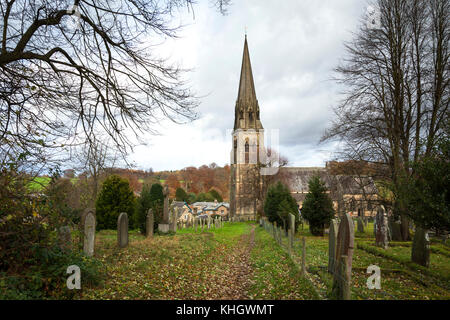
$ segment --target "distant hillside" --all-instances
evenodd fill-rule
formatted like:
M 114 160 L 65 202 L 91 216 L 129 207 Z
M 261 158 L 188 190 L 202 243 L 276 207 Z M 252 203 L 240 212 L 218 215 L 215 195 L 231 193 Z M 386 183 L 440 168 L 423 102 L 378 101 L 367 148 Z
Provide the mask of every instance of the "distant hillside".
M 225 200 L 228 200 L 229 194 L 230 167 L 227 165 L 224 167 L 220 167 L 213 163 L 208 166 L 204 165 L 199 167 L 187 167 L 181 170 L 161 171 L 146 170 L 148 171 L 122 168 L 108 168 L 105 172 L 104 177 L 114 174 L 118 175 L 128 180 L 133 191 L 140 193 L 144 184 L 148 184 L 159 183 L 168 185 L 171 197 L 175 197 L 175 192 L 178 187 L 183 188 L 188 193 L 192 192 L 196 194 L 201 193 L 206 193 L 212 188 L 218 191 Z M 45 176 L 35 178 L 28 187 L 33 191 L 42 191 L 49 183 L 52 178 Z M 87 175 L 85 173 L 81 173 L 70 179 L 75 184 L 79 177 Z

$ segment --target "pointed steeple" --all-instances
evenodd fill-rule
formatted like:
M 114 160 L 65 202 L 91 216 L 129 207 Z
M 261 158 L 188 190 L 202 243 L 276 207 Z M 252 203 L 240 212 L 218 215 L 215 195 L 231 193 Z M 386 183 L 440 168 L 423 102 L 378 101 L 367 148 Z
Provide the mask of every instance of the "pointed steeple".
M 241 100 L 247 101 L 256 100 L 256 96 L 254 82 L 252 72 L 251 64 L 249 54 L 247 39 L 247 35 L 245 35 L 244 49 L 242 62 L 240 79 L 238 95 L 238 101 Z
M 235 122 L 234 129 L 263 129 L 259 116 L 259 109 L 258 102 L 256 97 L 255 88 L 251 65 L 247 40 L 247 35 L 245 35 L 244 48 L 241 69 L 239 88 L 235 111 Z

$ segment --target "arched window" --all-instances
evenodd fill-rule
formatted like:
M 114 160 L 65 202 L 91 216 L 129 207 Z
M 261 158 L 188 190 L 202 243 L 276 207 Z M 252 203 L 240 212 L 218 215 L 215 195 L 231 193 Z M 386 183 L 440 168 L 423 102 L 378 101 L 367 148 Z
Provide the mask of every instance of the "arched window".
M 251 110 L 249 113 L 249 121 L 252 122 L 253 120 L 253 113 Z
M 246 139 L 245 144 L 245 164 L 248 164 L 249 162 L 249 144 L 248 139 Z
M 235 137 L 234 141 L 233 152 L 233 163 L 236 164 L 237 162 L 237 140 Z

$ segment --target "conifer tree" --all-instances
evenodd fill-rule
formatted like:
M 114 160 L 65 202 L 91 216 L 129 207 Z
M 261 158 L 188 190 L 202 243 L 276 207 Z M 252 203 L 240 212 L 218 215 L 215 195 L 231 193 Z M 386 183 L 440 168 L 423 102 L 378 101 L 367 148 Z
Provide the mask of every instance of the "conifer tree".
M 317 174 L 308 181 L 309 191 L 305 198 L 302 208 L 302 215 L 309 223 L 311 234 L 318 236 L 323 236 L 325 224 L 328 224 L 334 216 L 334 211 L 332 201 L 328 194 L 324 183 Z
M 117 221 L 118 217 L 121 212 L 126 212 L 130 220 L 130 225 L 132 225 L 132 216 L 134 211 L 135 201 L 135 197 L 131 189 L 127 180 L 115 175 L 110 175 L 104 182 L 96 203 L 97 228 L 98 230 L 107 229 L 117 229 Z

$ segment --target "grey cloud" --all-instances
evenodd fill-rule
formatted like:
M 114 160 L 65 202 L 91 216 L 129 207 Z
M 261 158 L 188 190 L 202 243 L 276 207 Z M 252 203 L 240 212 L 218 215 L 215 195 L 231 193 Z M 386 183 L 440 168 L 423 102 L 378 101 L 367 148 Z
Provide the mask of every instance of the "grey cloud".
M 224 131 L 233 127 L 235 103 L 238 89 L 244 38 L 244 27 L 248 27 L 248 42 L 257 96 L 261 110 L 261 120 L 265 128 L 280 128 L 280 143 L 288 158 L 294 163 L 315 165 L 323 160 L 323 149 L 331 148 L 331 145 L 318 146 L 317 143 L 333 116 L 331 107 L 337 103 L 339 98 L 337 85 L 330 80 L 333 74 L 333 69 L 343 56 L 343 41 L 351 39 L 351 31 L 355 31 L 367 5 L 364 1 L 356 0 L 301 1 L 296 0 L 270 1 L 250 0 L 235 2 L 229 9 L 229 15 L 223 17 L 214 13 L 206 2 L 196 8 L 196 19 L 192 22 L 192 16 L 187 14 L 184 19 L 191 24 L 181 36 L 192 37 L 195 41 L 196 66 L 190 76 L 194 88 L 199 95 L 206 95 L 201 100 L 199 115 L 208 120 L 201 123 L 199 130 L 206 131 L 212 127 Z M 200 150 L 202 146 L 191 146 Z

